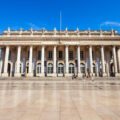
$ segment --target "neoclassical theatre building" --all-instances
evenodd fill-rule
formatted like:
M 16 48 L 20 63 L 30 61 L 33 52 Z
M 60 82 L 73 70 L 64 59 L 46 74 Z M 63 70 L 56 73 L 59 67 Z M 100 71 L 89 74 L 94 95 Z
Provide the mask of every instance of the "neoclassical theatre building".
M 74 74 L 79 76 L 77 77 L 82 77 L 82 75 L 89 76 L 101 77 L 120 76 L 120 36 L 117 30 L 112 30 L 89 30 L 91 29 L 85 30 L 79 30 L 77 27 L 77 30 L 69 30 L 65 29 L 60 31 L 55 29 L 53 30 L 44 30 L 46 29 L 38 30 L 32 30 L 32 28 L 29 30 L 12 30 L 11 31 L 9 27 L 7 31 L 6 29 L 0 36 L 0 77 L 19 77 L 23 76 L 28 77 L 45 77 L 49 76 L 54 77 L 66 77 L 71 76 Z

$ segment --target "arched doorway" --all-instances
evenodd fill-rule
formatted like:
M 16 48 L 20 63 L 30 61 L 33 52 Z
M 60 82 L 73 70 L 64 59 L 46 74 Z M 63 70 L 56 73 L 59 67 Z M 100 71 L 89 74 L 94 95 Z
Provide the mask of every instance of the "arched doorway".
M 96 67 L 94 63 L 93 64 L 93 73 L 96 74 Z
M 11 74 L 11 65 L 12 64 L 8 63 L 8 76 L 12 75 Z
M 85 74 L 85 64 L 81 63 L 80 65 L 80 69 L 82 74 Z
M 36 76 L 39 76 L 41 72 L 41 63 L 37 63 L 36 70 Z
M 27 63 L 26 68 L 26 74 L 28 74 L 29 70 L 29 63 Z
M 53 64 L 51 63 L 49 63 L 47 69 L 47 76 L 51 76 L 52 73 L 53 75 Z
M 114 64 L 112 62 L 110 65 L 110 76 L 113 77 L 115 76 L 114 69 Z
M 64 74 L 64 65 L 61 63 L 59 63 L 58 66 L 58 76 L 61 76 L 61 78 Z
M 69 74 L 72 75 L 74 74 L 74 65 L 75 64 L 71 63 L 69 65 Z

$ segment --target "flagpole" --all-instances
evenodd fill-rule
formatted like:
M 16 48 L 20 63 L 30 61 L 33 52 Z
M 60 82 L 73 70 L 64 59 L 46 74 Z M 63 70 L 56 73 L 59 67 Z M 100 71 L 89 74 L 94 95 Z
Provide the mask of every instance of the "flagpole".
M 62 21 L 62 14 L 60 10 L 60 31 L 61 33 Z

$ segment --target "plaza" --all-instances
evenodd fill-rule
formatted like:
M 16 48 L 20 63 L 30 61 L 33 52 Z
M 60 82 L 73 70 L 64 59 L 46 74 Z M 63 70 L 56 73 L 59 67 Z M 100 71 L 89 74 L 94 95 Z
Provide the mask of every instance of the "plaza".
M 74 80 L 65 78 L 60 80 L 54 80 L 56 79 L 51 80 L 51 78 L 46 80 L 35 80 L 37 79 L 31 80 L 30 78 L 27 80 L 0 80 L 0 120 L 119 120 L 120 116 L 120 85 L 119 78 L 115 80 L 113 79 L 115 78 L 110 78 L 110 80 L 98 80 L 94 79 L 94 82 L 90 80 L 84 80 L 86 81 L 78 80 Z

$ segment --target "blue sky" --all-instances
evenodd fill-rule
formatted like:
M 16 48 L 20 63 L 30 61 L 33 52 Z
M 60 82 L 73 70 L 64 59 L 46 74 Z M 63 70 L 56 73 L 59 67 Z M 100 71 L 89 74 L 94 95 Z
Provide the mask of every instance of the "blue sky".
M 0 33 L 2 32 L 9 27 L 13 30 L 13 29 L 18 30 L 22 27 L 24 29 L 28 29 L 32 28 L 37 30 L 42 28 L 46 28 L 44 29 L 53 30 L 55 26 L 58 29 L 60 29 L 60 10 L 62 13 L 62 27 L 63 31 L 67 26 L 69 30 L 76 30 L 77 26 L 79 29 L 84 30 L 88 29 L 89 27 L 93 30 L 98 29 L 100 29 L 100 25 L 102 29 L 111 29 L 111 27 L 120 31 L 120 1 L 118 0 L 67 0 L 0 0 Z

